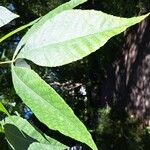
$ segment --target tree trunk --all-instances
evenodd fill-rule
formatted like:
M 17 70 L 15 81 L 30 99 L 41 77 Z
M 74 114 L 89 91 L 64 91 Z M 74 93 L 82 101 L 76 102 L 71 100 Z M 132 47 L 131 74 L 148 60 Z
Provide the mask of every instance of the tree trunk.
M 123 52 L 119 62 L 116 64 L 115 69 L 115 73 L 116 81 L 114 86 L 115 90 L 115 96 L 117 101 L 117 105 L 120 110 L 125 110 L 129 112 L 132 116 L 134 116 L 140 120 L 146 125 L 150 125 L 150 17 L 149 17 L 139 24 L 131 28 L 125 32 L 125 43 L 123 47 Z

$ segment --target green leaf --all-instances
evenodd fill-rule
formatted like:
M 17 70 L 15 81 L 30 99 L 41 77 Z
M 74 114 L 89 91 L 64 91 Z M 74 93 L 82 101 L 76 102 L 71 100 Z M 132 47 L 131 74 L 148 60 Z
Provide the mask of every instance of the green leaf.
M 4 133 L 4 129 L 2 127 L 0 123 L 0 134 L 3 133 Z
M 4 26 L 5 25 L 14 19 L 18 17 L 19 17 L 19 16 L 11 12 L 6 8 L 2 6 L 0 6 L 0 27 Z
M 23 132 L 20 131 L 18 127 L 12 124 L 5 124 L 4 127 L 5 135 L 9 144 L 12 148 L 12 149 L 17 150 L 27 150 L 30 144 L 34 142 L 36 142 L 38 141 L 34 139 Z
M 69 10 L 61 13 L 51 19 L 44 20 L 43 25 L 37 28 L 35 33 L 30 35 L 24 46 L 19 54 L 17 58 L 24 58 L 28 59 L 41 66 L 48 66 L 52 67 L 67 64 L 77 60 L 81 59 L 86 56 L 95 51 L 105 44 L 110 38 L 122 32 L 131 26 L 139 22 L 149 15 L 148 14 L 143 16 L 135 17 L 127 19 L 128 18 L 122 18 L 109 15 L 100 11 L 90 10 Z
M 0 112 L 2 112 L 6 114 L 9 118 L 11 121 L 15 123 L 12 117 L 8 111 L 6 109 L 2 103 L 0 101 Z M 1 121 L 0 123 L 1 125 Z
M 22 99 L 27 106 L 29 106 L 32 111 L 33 111 L 37 118 L 51 129 L 53 130 L 57 130 L 63 134 L 77 140 L 86 144 L 92 148 L 93 150 L 97 150 L 97 148 L 90 134 L 86 128 L 83 124 L 75 115 L 71 109 L 60 96 L 56 93 L 54 89 L 52 88 L 33 71 L 27 68 L 23 68 L 12 66 L 12 72 L 13 82 L 15 89 L 17 93 Z
M 53 145 L 43 144 L 35 142 L 33 143 L 29 146 L 28 150 L 63 150 L 62 147 Z
M 0 103 L 0 112 L 2 112 L 6 114 L 10 117 L 10 114 L 9 113 L 1 102 Z
M 29 69 L 32 67 L 23 59 L 18 59 L 17 61 L 16 59 L 15 66 L 20 67 L 30 68 Z
M 40 142 L 42 144 L 49 144 L 51 146 L 57 146 L 62 148 L 60 149 L 66 149 L 67 147 L 59 142 L 45 135 L 43 135 L 37 130 L 26 120 L 18 116 L 12 116 L 14 122 L 11 121 L 8 117 L 4 119 L 1 123 L 4 127 L 6 135 L 6 137 L 11 146 L 15 148 L 15 149 L 19 149 L 20 147 L 20 141 L 22 144 L 24 149 L 28 147 L 29 147 L 30 144 L 36 141 L 36 142 Z
M 18 52 L 27 41 L 37 30 L 39 28 L 45 23 L 45 21 L 49 20 L 54 17 L 58 14 L 66 10 L 68 10 L 72 9 L 81 4 L 87 1 L 88 0 L 72 0 L 70 1 L 65 3 L 59 6 L 53 10 L 49 12 L 49 13 L 42 17 L 41 16 L 41 20 L 40 20 L 33 26 L 31 28 L 25 35 L 19 43 L 14 54 L 14 58 L 16 56 Z

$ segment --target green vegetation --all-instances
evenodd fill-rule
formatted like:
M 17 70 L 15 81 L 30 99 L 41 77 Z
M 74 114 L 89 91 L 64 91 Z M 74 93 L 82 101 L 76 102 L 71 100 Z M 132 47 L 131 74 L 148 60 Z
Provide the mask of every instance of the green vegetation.
M 5 51 L 3 51 L 0 64 L 8 67 L 7 64 L 11 64 L 11 69 L 9 69 L 0 76 L 1 85 L 7 89 L 1 91 L 0 111 L 4 113 L 1 117 L 1 125 L 0 129 L 3 141 L 0 145 L 4 150 L 7 145 L 4 139 L 5 136 L 11 149 L 20 149 L 21 146 L 23 150 L 46 149 L 66 149 L 73 145 L 66 140 L 60 140 L 59 136 L 61 132 L 63 138 L 78 143 L 87 149 L 90 148 L 94 150 L 101 149 L 130 149 L 146 149 L 147 145 L 144 138 L 147 136 L 149 139 L 148 129 L 142 130 L 137 120 L 133 118 L 124 112 L 123 117 L 115 111 L 115 108 L 111 108 L 107 107 L 102 109 L 98 108 L 92 108 L 85 96 L 87 92 L 84 86 L 76 80 L 76 84 L 69 85 L 69 80 L 65 84 L 61 84 L 52 70 L 55 69 L 60 71 L 60 76 L 63 76 L 62 72 L 66 71 L 66 74 L 73 71 L 78 72 L 82 67 L 84 71 L 86 69 L 91 65 L 86 62 L 86 57 L 100 48 L 112 37 L 124 31 L 128 28 L 140 22 L 150 14 L 148 14 L 130 18 L 122 18 L 107 14 L 97 10 L 72 9 L 85 2 L 87 0 L 72 0 L 63 4 L 46 14 L 45 16 L 39 15 L 39 18 L 21 27 L 16 30 L 12 30 L 9 34 L 5 35 L 0 39 L 1 43 L 6 41 L 9 38 L 15 34 L 31 26 L 31 27 L 18 43 L 14 53 L 13 51 L 7 58 Z M 7 10 L 8 14 L 6 12 L 0 19 L 0 26 L 2 26 L 17 17 L 19 17 Z M 9 80 L 3 76 L 6 74 L 11 74 L 12 78 L 13 86 L 11 90 L 3 80 Z M 80 96 L 74 96 L 75 89 L 79 87 Z M 77 109 L 78 105 L 83 103 L 83 110 Z M 67 97 L 69 92 L 74 99 L 73 101 Z M 25 111 L 28 115 L 23 116 L 30 121 L 29 122 L 22 118 Z M 88 82 L 87 87 L 92 86 L 93 82 Z M 65 65 L 63 71 L 61 72 L 61 66 Z M 3 12 L 4 8 L 2 5 L 0 11 Z M 89 78 L 87 73 L 83 78 Z M 89 118 L 94 120 L 88 122 Z M 80 67 L 79 70 L 74 66 Z M 33 115 L 31 118 L 27 116 Z M 10 20 L 5 21 L 6 18 Z M 97 91 L 96 87 L 93 88 Z M 89 77 L 91 72 L 89 71 Z M 75 68 L 78 70 L 73 70 Z

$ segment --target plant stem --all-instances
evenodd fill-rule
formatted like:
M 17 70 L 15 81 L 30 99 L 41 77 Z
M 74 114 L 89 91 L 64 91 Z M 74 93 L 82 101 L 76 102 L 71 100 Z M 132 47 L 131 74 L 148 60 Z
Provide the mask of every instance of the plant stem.
M 1 38 L 0 39 L 0 43 L 11 36 L 20 31 L 28 27 L 29 25 L 28 24 L 23 26 L 22 26 L 11 32 L 7 34 Z
M 12 61 L 8 61 L 0 62 L 0 65 L 5 64 L 13 63 L 15 61 L 10 60 Z

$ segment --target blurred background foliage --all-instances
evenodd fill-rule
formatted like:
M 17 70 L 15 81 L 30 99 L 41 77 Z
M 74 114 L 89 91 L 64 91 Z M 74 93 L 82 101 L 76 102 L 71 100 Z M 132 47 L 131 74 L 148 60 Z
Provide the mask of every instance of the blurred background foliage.
M 45 68 L 37 66 L 30 62 L 28 62 L 36 72 L 62 96 L 71 107 L 75 113 L 84 123 L 92 134 L 95 141 L 100 149 L 105 150 L 150 150 L 150 136 L 147 128 L 143 128 L 139 122 L 133 117 L 127 114 L 121 115 L 116 111 L 112 107 L 116 100 L 112 96 L 110 101 L 103 101 L 101 94 L 101 90 L 104 90 L 104 94 L 110 92 L 109 89 L 105 89 L 103 86 L 103 82 L 107 79 L 108 71 L 111 72 L 110 68 L 113 64 L 114 60 L 120 59 L 121 51 L 124 39 L 123 34 L 120 34 L 107 42 L 107 44 L 98 51 L 85 58 L 84 59 L 61 67 L 53 68 Z M 17 19 L 0 29 L 0 37 L 22 25 L 23 25 L 45 14 L 59 5 L 67 1 L 68 0 L 0 0 L 0 4 L 21 16 Z M 49 130 L 35 118 L 30 109 L 21 102 L 20 98 L 15 93 L 12 83 L 9 65 L 0 66 L 0 101 L 4 104 L 11 114 L 18 114 L 27 119 L 49 135 L 59 139 L 59 134 Z M 83 9 L 93 9 L 100 10 L 113 15 L 127 17 L 135 16 L 147 12 L 150 8 L 150 4 L 149 0 L 89 0 L 89 2 L 77 7 Z M 0 45 L 0 61 L 10 60 L 18 43 L 27 30 L 24 30 L 8 39 Z M 68 137 L 61 136 L 61 140 L 72 146 L 72 149 L 80 149 L 74 146 L 82 144 L 67 138 Z M 5 140 L 3 132 L 0 127 L 0 149 L 3 150 L 8 148 Z M 4 118 L 6 114 L 0 113 L 0 120 Z M 89 149 L 83 145 L 82 149 Z

